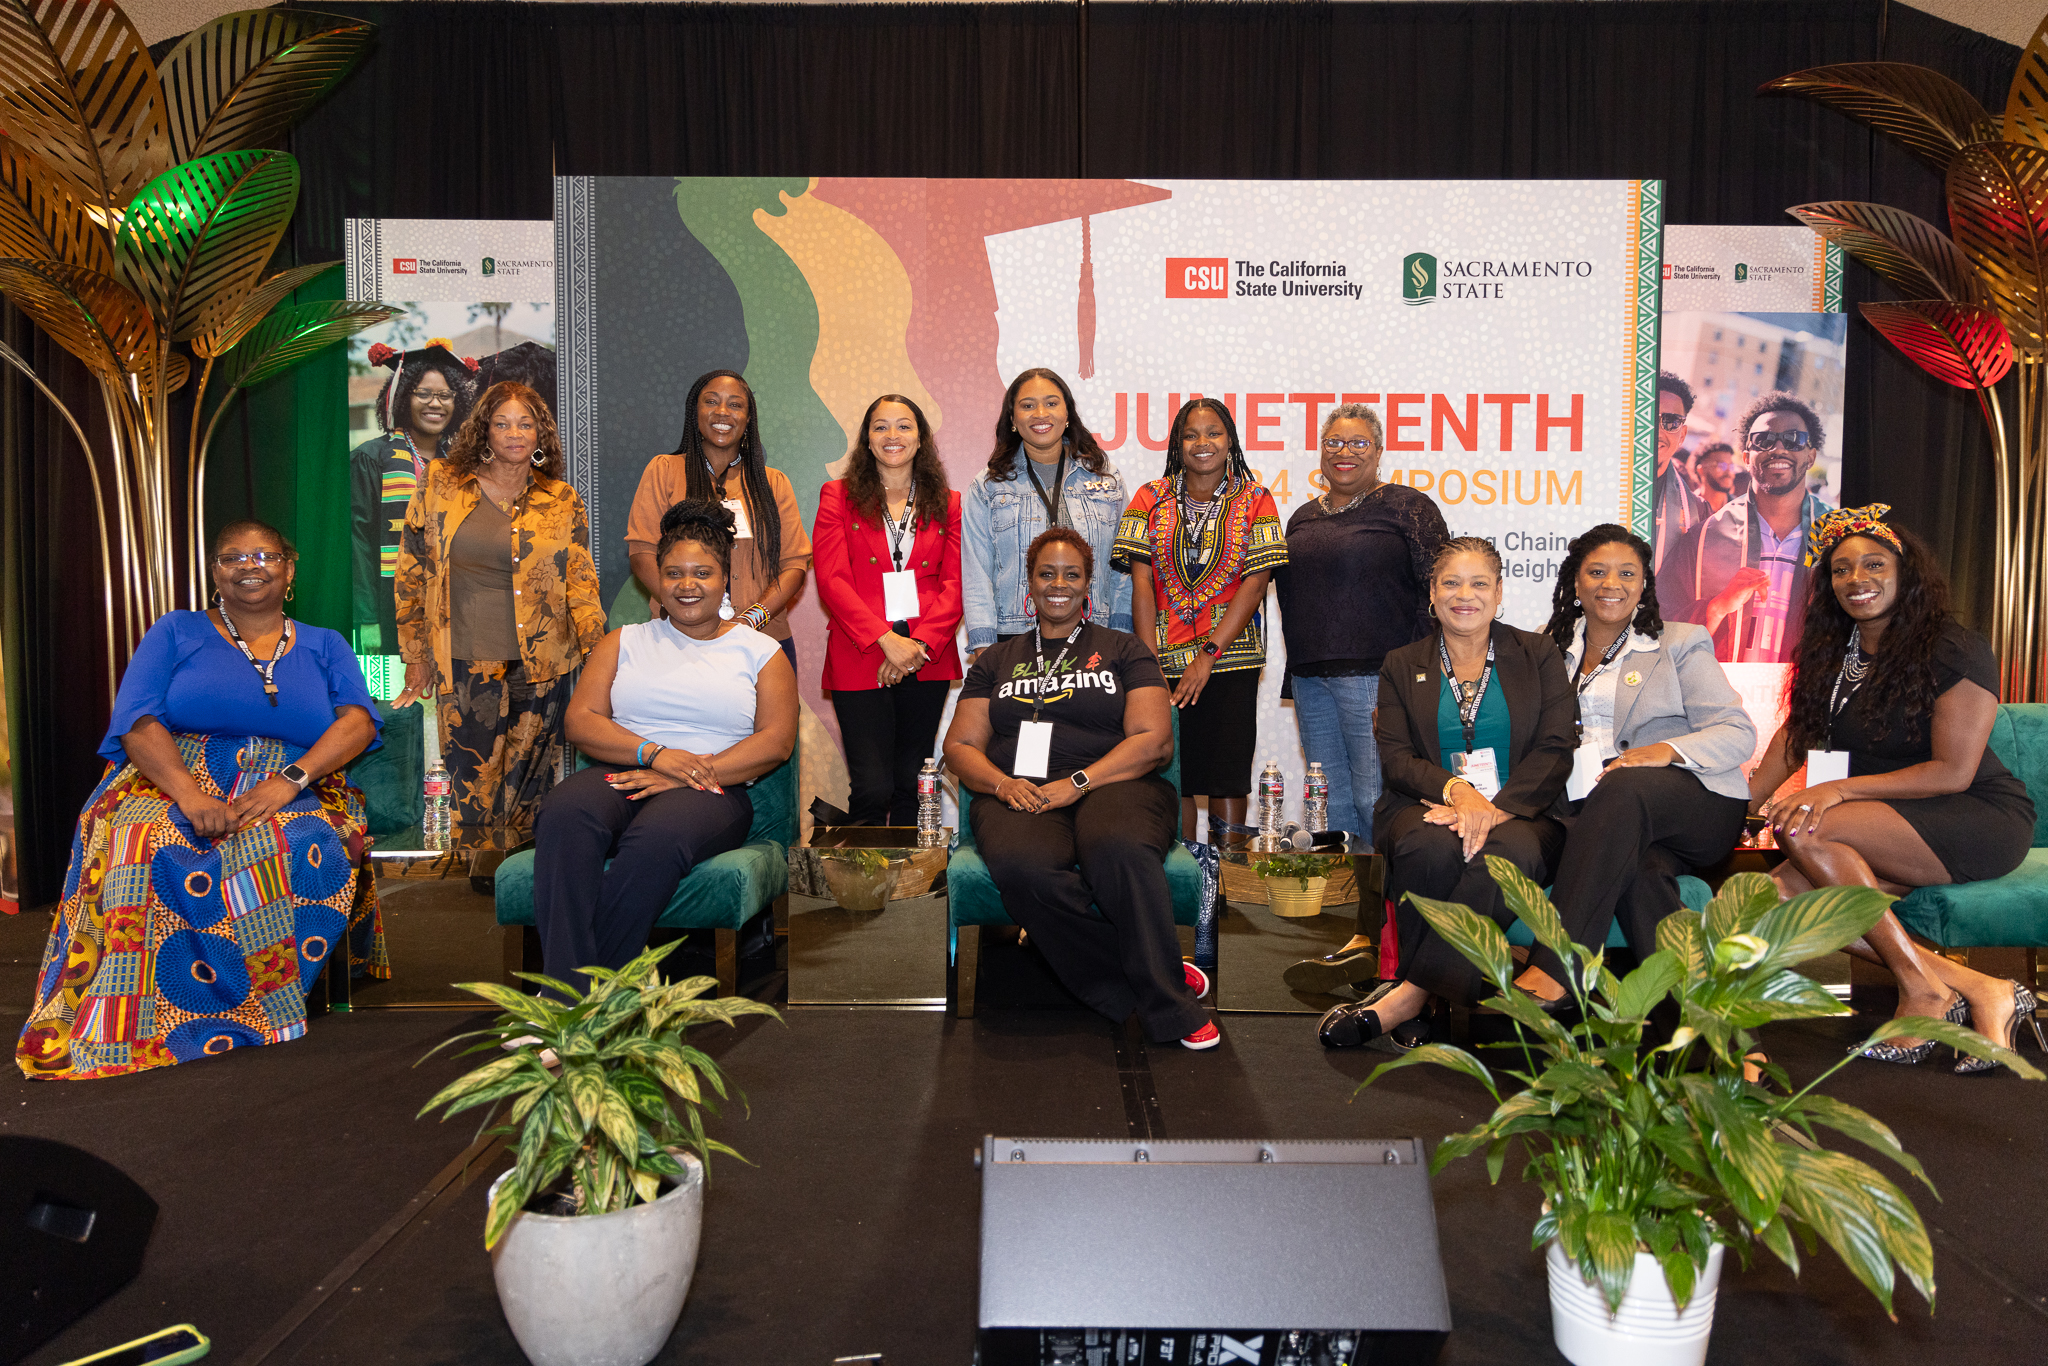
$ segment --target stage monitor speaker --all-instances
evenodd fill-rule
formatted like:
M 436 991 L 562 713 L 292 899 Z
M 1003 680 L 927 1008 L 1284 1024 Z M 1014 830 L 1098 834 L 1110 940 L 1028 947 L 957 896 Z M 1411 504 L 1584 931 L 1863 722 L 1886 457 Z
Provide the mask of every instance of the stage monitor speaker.
M 139 1271 L 158 1211 L 157 1203 L 118 1167 L 78 1148 L 42 1138 L 0 1136 L 0 1363 L 21 1360 L 132 1280 Z
M 1415 1139 L 1339 1141 L 1245 1140 L 1083 1140 L 989 1136 L 976 1156 L 983 1186 L 978 1360 L 981 1366 L 1192 1366 L 1405 1366 L 1436 1361 L 1451 1327 L 1423 1143 Z

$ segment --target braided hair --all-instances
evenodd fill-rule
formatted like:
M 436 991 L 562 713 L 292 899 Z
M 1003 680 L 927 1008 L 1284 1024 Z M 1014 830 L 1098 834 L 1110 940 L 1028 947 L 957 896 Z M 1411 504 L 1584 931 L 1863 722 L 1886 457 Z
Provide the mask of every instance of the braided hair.
M 772 581 L 779 570 L 782 548 L 779 510 L 767 476 L 766 456 L 760 433 L 758 405 L 753 389 L 738 372 L 721 368 L 702 375 L 690 387 L 686 400 L 686 425 L 673 453 L 685 457 L 686 498 L 718 500 L 719 491 L 712 479 L 698 423 L 698 409 L 703 391 L 715 378 L 726 377 L 736 380 L 747 393 L 748 412 L 735 463 L 741 467 L 744 503 L 756 544 L 756 554 L 765 576 Z
M 1183 404 L 1176 414 L 1168 434 L 1164 477 L 1172 478 L 1185 472 L 1181 452 L 1185 429 L 1197 410 L 1206 408 L 1216 414 L 1224 427 L 1229 453 L 1226 477 L 1235 476 L 1249 484 L 1255 481 L 1240 442 L 1236 425 L 1228 407 L 1217 398 L 1197 396 Z
M 1577 601 L 1576 578 L 1590 553 L 1609 544 L 1625 545 L 1636 553 L 1642 569 L 1642 595 L 1630 625 L 1633 630 L 1652 639 L 1659 638 L 1664 625 L 1656 594 L 1653 551 L 1648 541 L 1618 524 L 1608 523 L 1594 526 L 1569 542 L 1566 559 L 1560 566 L 1553 594 L 1553 612 L 1545 629 L 1561 652 L 1571 649 L 1577 623 L 1585 611 Z

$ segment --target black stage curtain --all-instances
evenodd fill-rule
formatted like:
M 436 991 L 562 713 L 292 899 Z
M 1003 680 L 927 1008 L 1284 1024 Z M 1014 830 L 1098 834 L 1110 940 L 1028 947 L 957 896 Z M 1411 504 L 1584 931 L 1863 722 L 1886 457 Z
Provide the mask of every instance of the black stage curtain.
M 1081 13 L 1071 4 L 861 6 L 410 3 L 308 7 L 365 16 L 382 26 L 376 52 L 292 137 L 305 182 L 291 247 L 300 261 L 338 257 L 344 216 L 548 218 L 553 173 L 1324 178 L 1660 177 L 1668 182 L 1668 223 L 1777 224 L 1790 204 L 1829 199 L 1875 199 L 1945 222 L 1936 176 L 1850 120 L 1801 101 L 1757 97 L 1762 81 L 1808 66 L 1883 58 L 1934 66 L 2000 109 L 2019 49 L 1884 0 L 1658 3 L 1090 4 L 1085 121 L 1078 104 Z M 25 898 L 32 904 L 57 896 L 73 812 L 98 772 L 91 755 L 105 719 L 85 688 L 74 623 L 96 620 L 98 586 L 76 546 L 89 516 L 34 397 L 12 378 L 5 389 L 7 685 L 23 756 Z M 1946 555 L 1966 618 L 1983 619 L 1991 521 L 1988 449 L 1971 399 L 1920 374 L 1860 320 L 1852 323 L 1846 398 L 1850 499 L 1890 501 Z M 1848 299 L 1887 298 L 1885 288 L 1852 263 Z

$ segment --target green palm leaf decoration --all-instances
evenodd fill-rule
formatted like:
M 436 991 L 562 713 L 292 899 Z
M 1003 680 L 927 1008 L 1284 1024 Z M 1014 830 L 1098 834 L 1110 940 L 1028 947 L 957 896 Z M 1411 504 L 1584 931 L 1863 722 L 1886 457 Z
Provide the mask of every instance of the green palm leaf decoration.
M 154 354 L 157 344 L 157 328 L 143 300 L 116 279 L 81 267 L 46 261 L 0 259 L 0 291 L 65 349 L 88 366 L 101 381 L 123 384 L 127 374 L 141 370 Z
M 2011 330 L 2013 343 L 2023 357 L 2037 359 L 2048 353 L 2048 150 L 2002 142 L 1975 145 L 1959 153 L 1947 170 L 1947 191 L 1952 225 L 1958 246 L 1972 261 L 1990 289 L 1994 305 Z
M 0 135 L 0 256 L 47 260 L 80 266 L 106 275 L 114 272 L 107 231 L 87 212 L 86 207 L 39 157 L 12 140 Z
M 366 49 L 374 28 L 360 21 L 306 12 L 271 9 L 229 13 L 192 32 L 169 54 L 160 70 L 173 155 L 181 160 L 229 149 L 274 146 L 298 116 L 340 82 Z
M 124 13 L 110 0 L 0 0 L 0 107 L 0 123 L 11 137 L 33 148 L 76 195 L 90 205 L 117 208 L 125 204 L 145 182 L 171 164 L 162 90 L 147 48 Z
M 349 301 L 333 301 L 282 306 L 255 326 L 226 357 L 225 383 L 231 388 L 248 387 L 288 370 L 324 347 L 404 312 L 386 304 Z
M 1847 114 L 1895 138 L 1939 171 L 1945 171 L 1952 156 L 1966 146 L 1997 136 L 1996 125 L 1976 97 L 1953 80 L 1930 69 L 1909 64 L 1880 62 L 1829 65 L 1795 73 L 1764 83 L 1759 92 L 1802 95 Z
M 218 325 L 193 337 L 191 343 L 194 354 L 204 359 L 211 359 L 224 355 L 235 346 L 282 301 L 301 287 L 341 266 L 341 261 L 330 261 L 285 269 L 266 279 L 247 295 L 230 316 Z
M 1969 259 L 1941 229 L 1911 213 L 1879 204 L 1855 202 L 1829 202 L 1792 207 L 1789 213 L 1822 237 L 1839 245 L 1909 298 L 1943 298 L 1955 303 L 1990 305 L 1991 296 Z
M 181 341 L 224 322 L 248 294 L 282 238 L 296 203 L 300 179 L 296 160 L 283 152 L 235 151 L 203 156 L 180 164 L 146 185 L 125 214 L 115 244 L 119 275 L 147 301 L 169 341 Z

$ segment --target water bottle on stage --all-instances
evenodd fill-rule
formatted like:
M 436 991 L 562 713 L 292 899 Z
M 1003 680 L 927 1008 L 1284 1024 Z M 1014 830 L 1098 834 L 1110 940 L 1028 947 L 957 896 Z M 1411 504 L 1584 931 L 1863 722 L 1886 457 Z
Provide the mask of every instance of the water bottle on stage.
M 1276 761 L 1268 761 L 1258 781 L 1258 847 L 1264 851 L 1278 848 L 1280 829 L 1285 813 L 1285 795 L 1284 780 Z
M 943 840 L 941 821 L 940 780 L 937 758 L 927 758 L 918 776 L 917 839 L 918 847 L 937 847 Z
M 1328 829 L 1328 808 L 1329 786 L 1328 778 L 1320 762 L 1310 762 L 1305 778 L 1302 823 L 1310 832 L 1321 832 Z
M 448 848 L 452 822 L 450 775 L 438 758 L 424 779 L 424 810 L 422 820 L 423 847 L 432 851 L 444 851 Z

